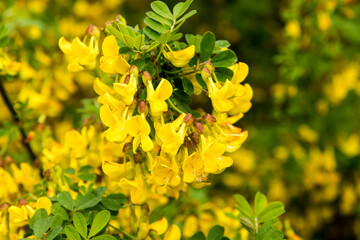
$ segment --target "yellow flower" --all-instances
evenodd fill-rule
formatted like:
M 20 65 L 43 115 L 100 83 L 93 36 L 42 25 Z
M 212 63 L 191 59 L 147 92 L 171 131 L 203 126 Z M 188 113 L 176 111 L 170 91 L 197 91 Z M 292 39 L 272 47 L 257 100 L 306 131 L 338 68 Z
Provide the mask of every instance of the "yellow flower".
M 204 162 L 204 168 L 205 172 L 212 173 L 217 173 L 232 165 L 233 161 L 230 157 L 224 156 L 222 156 L 226 150 L 226 146 L 220 143 L 215 139 L 209 136 L 206 140 L 204 136 L 205 135 L 201 135 L 201 156 Z
M 318 27 L 322 32 L 323 30 L 323 32 L 327 30 L 331 27 L 332 23 L 332 21 L 328 13 L 324 12 L 319 12 L 317 15 L 318 20 L 317 25 L 318 23 Z
M 3 202 L 8 201 L 10 200 L 10 196 L 17 193 L 18 191 L 18 187 L 15 181 L 8 171 L 2 168 L 0 168 L 0 177 L 2 185 L 0 188 L 0 198 Z
M 177 153 L 179 148 L 183 143 L 186 132 L 186 123 L 183 122 L 185 115 L 183 112 L 176 120 L 171 123 L 168 123 L 156 130 L 156 133 L 157 141 L 161 147 L 161 151 L 165 153 L 169 154 L 174 157 Z
M 146 152 L 150 151 L 154 148 L 154 144 L 149 136 L 150 132 L 151 131 L 150 126 L 146 120 L 146 119 L 141 116 L 137 115 L 127 120 L 125 124 L 125 128 L 129 135 L 133 136 L 134 137 L 133 144 L 133 152 L 135 153 L 139 145 L 141 144 L 142 149 Z
M 24 226 L 24 225 L 28 224 L 29 217 L 28 216 L 28 212 L 25 206 L 18 207 L 16 206 L 10 206 L 8 210 L 9 213 L 10 225 L 12 224 L 16 227 Z
M 189 183 L 196 181 L 197 182 L 201 182 L 203 179 L 202 173 L 204 172 L 204 162 L 201 156 L 198 152 L 194 152 L 189 156 L 185 155 L 184 161 L 182 165 L 183 171 L 183 181 Z
M 123 163 L 122 164 L 108 161 L 105 160 L 102 164 L 102 166 L 103 172 L 113 180 L 120 180 L 120 178 L 127 177 L 131 176 L 131 175 L 133 172 L 133 168 L 131 162 L 127 162 Z
M 152 172 L 155 179 L 158 185 L 167 185 L 173 187 L 175 187 L 179 185 L 181 181 L 181 179 L 179 175 L 179 168 L 175 159 L 176 158 L 172 158 L 171 160 L 161 156 L 157 156 L 156 155 L 154 164 L 152 168 Z
M 102 99 L 104 104 L 100 108 L 100 117 L 102 121 L 105 125 L 109 127 L 104 133 L 107 140 L 114 142 L 123 142 L 127 136 L 127 132 L 125 130 L 125 121 L 127 117 L 128 113 L 128 107 L 125 107 L 124 103 L 116 99 L 108 93 L 105 93 Z
M 105 55 L 100 58 L 100 69 L 105 72 L 107 73 L 114 74 L 118 73 L 123 74 L 127 72 L 129 70 L 130 66 L 124 58 L 120 55 L 119 56 L 119 51 L 120 47 L 119 47 L 115 38 L 113 35 L 110 35 L 105 38 L 102 45 L 103 55 Z
M 8 54 L 2 49 L 0 49 L 0 75 L 4 75 L 6 74 L 11 75 L 15 75 L 19 72 L 23 65 L 22 63 L 13 61 L 9 58 Z
M 193 215 L 191 215 L 187 217 L 184 223 L 183 230 L 183 235 L 185 238 L 189 238 L 195 234 L 197 232 L 198 228 L 198 219 Z
M 121 178 L 118 184 L 121 188 L 127 189 L 130 190 L 130 194 L 131 200 L 134 204 L 141 204 L 145 202 L 147 198 L 148 194 L 148 193 L 141 168 L 141 164 L 136 164 L 136 169 L 135 176 L 134 180 L 130 180 L 126 178 Z
M 28 163 L 22 162 L 24 163 L 20 163 L 20 168 L 17 167 L 16 164 L 12 164 L 11 167 L 15 181 L 19 184 L 22 184 L 25 190 L 28 191 L 32 191 L 34 186 L 40 181 L 39 171 L 32 166 Z
M 115 92 L 119 95 L 126 105 L 129 105 L 133 103 L 134 96 L 138 89 L 137 87 L 138 81 L 138 71 L 137 67 L 133 65 L 130 70 L 130 76 L 126 74 L 124 74 L 120 82 L 121 83 L 114 83 L 113 85 Z
M 208 78 L 206 82 L 208 87 L 209 95 L 210 99 L 211 97 L 213 107 L 215 111 L 220 112 L 227 112 L 232 109 L 235 105 L 228 99 L 234 96 L 235 92 L 233 84 L 228 80 L 226 80 L 223 86 L 214 83 L 211 77 L 209 78 Z
M 93 88 L 95 92 L 99 95 L 98 100 L 99 103 L 103 103 L 102 98 L 108 91 L 111 94 L 115 93 L 114 92 L 114 90 L 103 82 L 98 78 L 96 78 L 93 84 Z
M 299 22 L 296 20 L 291 20 L 286 23 L 285 30 L 286 34 L 291 37 L 295 38 L 299 38 L 301 35 L 301 28 Z
M 247 138 L 248 136 L 248 132 L 246 131 L 242 131 L 242 129 L 235 126 L 228 122 L 222 122 L 224 123 L 219 122 L 214 124 L 214 130 L 217 132 L 216 137 L 219 142 L 225 145 L 227 153 L 228 152 L 233 152 L 237 150 L 243 143 Z
M 164 238 L 164 240 L 180 240 L 181 238 L 181 233 L 180 229 L 177 225 L 173 224 L 168 230 L 165 235 Z
M 166 231 L 168 227 L 168 222 L 166 218 L 167 217 L 164 217 L 159 220 L 154 222 L 149 225 L 149 229 L 155 230 L 158 234 L 159 235 L 161 235 L 166 232 Z
M 43 208 L 47 211 L 48 215 L 49 214 L 51 213 L 50 209 L 52 205 L 52 204 L 51 200 L 47 197 L 40 197 L 37 201 L 36 206 L 36 210 Z
M 151 81 L 148 81 L 147 88 L 147 101 L 149 101 L 151 114 L 155 117 L 159 116 L 164 112 L 168 110 L 168 106 L 165 101 L 166 100 L 171 96 L 173 92 L 173 88 L 170 82 L 166 79 L 162 78 L 155 91 L 154 89 Z
M 170 47 L 167 44 L 166 47 L 170 50 L 167 53 L 165 49 L 163 49 L 163 53 L 166 59 L 168 59 L 174 66 L 178 67 L 182 67 L 189 63 L 190 60 L 194 57 L 195 53 L 195 47 L 194 45 L 190 45 L 190 46 L 184 49 L 177 51 L 172 51 Z
M 62 36 L 59 40 L 59 46 L 62 51 L 67 55 L 70 61 L 68 65 L 68 71 L 73 72 L 77 72 L 83 70 L 85 66 L 89 69 L 94 69 L 96 65 L 96 58 L 99 52 L 98 50 L 97 41 L 94 37 L 92 37 L 88 46 L 81 42 L 77 36 L 71 43 Z
M 237 84 L 243 82 L 247 76 L 249 72 L 249 68 L 247 64 L 240 62 L 237 63 L 230 67 L 228 68 L 234 72 L 234 75 L 231 81 L 233 84 Z

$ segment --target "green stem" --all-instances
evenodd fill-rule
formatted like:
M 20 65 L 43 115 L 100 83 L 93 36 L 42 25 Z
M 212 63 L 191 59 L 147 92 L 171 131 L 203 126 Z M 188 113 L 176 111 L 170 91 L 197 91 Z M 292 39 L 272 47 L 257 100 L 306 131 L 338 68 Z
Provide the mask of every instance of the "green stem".
M 170 74 L 174 74 L 189 70 L 193 70 L 196 68 L 192 67 L 188 67 L 190 68 L 181 69 L 176 71 L 172 71 L 162 70 L 165 72 Z
M 184 113 L 179 109 L 177 108 L 173 102 L 169 99 L 166 100 L 171 107 L 179 113 Z
M 22 142 L 22 144 L 30 156 L 30 157 L 33 162 L 37 158 L 30 145 L 29 142 L 26 141 L 27 137 L 25 131 L 21 126 L 21 124 L 20 119 L 11 102 L 8 96 L 4 86 L 3 83 L 4 78 L 2 77 L 0 77 L 0 92 L 3 100 L 11 115 L 13 120 L 18 128 L 21 134 Z
M 110 224 L 108 225 L 117 231 L 121 233 L 125 236 L 130 237 L 128 238 L 139 240 L 137 237 L 133 236 L 130 234 L 121 229 L 118 228 Z

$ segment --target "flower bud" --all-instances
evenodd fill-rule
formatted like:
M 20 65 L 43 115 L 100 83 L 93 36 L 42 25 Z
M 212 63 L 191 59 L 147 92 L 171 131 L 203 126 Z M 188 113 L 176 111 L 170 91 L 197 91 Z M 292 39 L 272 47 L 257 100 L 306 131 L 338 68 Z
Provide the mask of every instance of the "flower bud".
M 152 77 L 150 73 L 148 71 L 144 71 L 146 72 L 143 72 L 142 77 L 142 79 L 145 85 L 145 82 L 150 81 L 152 81 Z
M 22 198 L 21 197 L 18 201 L 18 204 L 19 206 L 26 205 L 28 204 L 26 200 Z
M 130 75 L 126 75 L 125 79 L 124 80 L 124 84 L 128 84 L 130 79 Z
M 149 235 L 152 240 L 157 240 L 158 239 L 158 235 L 157 231 L 156 231 L 152 229 L 149 230 Z
M 6 202 L 5 202 L 1 204 L 0 207 L 0 211 L 5 210 L 9 207 L 10 204 Z
M 204 119 L 206 123 L 211 125 L 211 126 L 216 122 L 216 118 L 211 115 L 211 114 L 208 113 L 206 114 L 202 117 L 203 119 L 203 121 Z
M 136 65 L 132 65 L 129 70 L 130 74 L 134 74 L 136 78 L 137 76 L 138 78 L 139 71 Z
M 137 151 L 134 155 L 134 162 L 137 163 L 142 163 L 143 162 L 143 158 L 141 154 L 138 152 Z
M 100 37 L 100 30 L 95 25 L 91 25 L 91 23 L 86 30 L 85 35 L 90 36 L 90 37 L 93 36 L 97 39 L 101 38 Z
M 138 105 L 138 111 L 140 114 L 148 112 L 147 111 L 147 105 L 145 101 L 140 101 Z
M 201 75 L 203 79 L 207 79 L 211 77 L 211 71 L 206 67 L 204 67 L 201 72 Z
M 190 137 L 192 141 L 196 144 L 199 144 L 200 140 L 199 142 L 199 138 L 198 134 L 197 134 L 194 132 L 190 134 Z
M 202 134 L 203 134 L 204 130 L 204 129 L 203 125 L 199 122 L 198 121 L 195 125 L 195 129 L 197 133 Z
M 123 152 L 125 153 L 131 150 L 132 148 L 132 143 L 130 142 L 126 142 L 123 147 Z
M 127 25 L 126 19 L 120 14 L 119 14 L 117 15 L 116 16 L 116 21 L 124 25 Z
M 46 171 L 45 169 L 44 176 L 48 182 L 49 180 L 50 182 L 50 171 L 48 168 Z
M 184 121 L 188 127 L 189 126 L 192 125 L 192 124 L 194 120 L 194 118 L 191 113 L 189 113 L 184 117 Z

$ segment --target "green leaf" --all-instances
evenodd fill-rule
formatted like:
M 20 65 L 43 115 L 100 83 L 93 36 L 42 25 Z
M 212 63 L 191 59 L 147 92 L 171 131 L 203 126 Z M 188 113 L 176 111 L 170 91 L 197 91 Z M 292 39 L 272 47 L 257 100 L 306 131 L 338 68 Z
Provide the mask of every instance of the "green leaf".
M 191 81 L 188 79 L 184 77 L 182 81 L 182 85 L 184 89 L 184 90 L 188 95 L 192 95 L 194 92 L 194 87 Z
M 73 216 L 73 223 L 75 227 L 82 237 L 85 239 L 87 238 L 87 225 L 85 217 L 79 212 L 75 212 Z
M 35 239 L 40 239 L 43 234 L 49 229 L 53 220 L 53 216 L 49 216 L 49 217 L 41 219 L 35 222 L 34 227 L 34 231 Z
M 284 237 L 282 232 L 274 229 L 272 226 L 262 226 L 259 230 L 255 237 L 255 240 L 283 240 Z
M 148 17 L 144 19 L 144 21 L 150 28 L 159 33 L 165 33 L 171 28 L 165 25 L 162 25 L 162 24 Z
M 168 19 L 164 18 L 158 14 L 152 11 L 150 11 L 146 13 L 147 16 L 156 21 L 167 25 L 171 27 L 172 23 L 172 21 Z
M 51 207 L 51 213 L 56 216 L 60 216 L 64 221 L 69 220 L 69 217 L 65 209 L 61 207 L 61 206 L 57 204 L 53 204 Z
M 215 35 L 211 32 L 206 32 L 203 37 L 201 41 L 200 49 L 201 57 L 201 61 L 204 62 L 210 59 L 211 56 L 215 46 L 215 40 L 216 42 Z
M 178 20 L 179 23 L 182 22 L 196 14 L 198 12 L 195 10 L 193 10 L 189 12 L 182 17 L 182 18 Z
M 65 170 L 64 173 L 71 175 L 74 175 L 75 173 L 75 169 L 73 168 L 69 168 Z
M 60 234 L 61 230 L 61 226 L 57 226 L 53 228 L 47 235 L 44 240 L 52 240 Z
M 107 28 L 111 34 L 115 36 L 115 38 L 116 38 L 121 41 L 124 42 L 124 36 L 120 31 L 115 28 L 111 26 L 108 26 Z
M 73 211 L 74 203 L 74 202 L 69 192 L 65 191 L 63 192 L 62 192 L 57 195 L 57 199 L 60 205 L 64 206 L 67 209 L 71 211 L 72 209 Z
M 79 177 L 81 179 L 85 181 L 95 181 L 96 179 L 96 174 L 92 173 L 82 173 L 84 174 L 80 174 Z
M 216 47 L 223 48 L 227 48 L 231 46 L 229 42 L 226 40 L 217 40 L 215 44 Z
M 127 199 L 125 195 L 118 193 L 120 194 L 111 194 L 102 199 L 101 202 L 106 208 L 112 211 L 117 211 L 122 205 L 123 204 L 127 202 Z
M 65 225 L 64 231 L 67 237 L 71 240 L 81 240 L 81 238 L 79 234 L 75 228 L 71 225 L 67 225 L 66 227 Z
M 183 35 L 182 33 L 175 33 L 177 34 L 172 34 L 169 39 L 169 41 L 177 41 L 181 39 Z
M 110 219 L 110 212 L 107 210 L 102 210 L 96 215 L 92 223 L 89 235 L 89 238 L 95 235 L 99 232 L 106 226 Z
M 164 33 L 160 35 L 160 36 L 158 40 L 160 43 L 165 44 L 166 44 L 171 35 L 171 33 L 172 32 L 168 31 Z
M 137 66 L 140 71 L 142 71 L 145 67 L 145 60 L 142 58 L 140 58 L 135 60 L 131 63 Z
M 207 86 L 203 79 L 202 78 L 200 74 L 196 74 L 195 77 L 200 86 L 204 89 L 207 90 Z
M 235 198 L 238 202 L 240 206 L 240 209 L 244 211 L 245 214 L 246 212 L 246 216 L 247 215 L 252 219 L 254 218 L 254 214 L 249 204 L 245 198 L 241 195 L 239 194 L 234 195 Z
M 99 203 L 100 202 L 100 198 L 93 193 L 89 192 L 90 193 L 86 193 L 83 197 L 82 196 L 79 200 L 76 206 L 76 210 L 78 211 L 93 207 Z
M 135 45 L 133 37 L 129 35 L 124 35 L 124 41 L 125 41 L 124 43 L 131 49 L 133 49 Z
M 32 229 L 34 229 L 34 226 L 35 222 L 36 222 L 41 219 L 44 219 L 48 217 L 47 211 L 45 209 L 41 208 L 42 209 L 37 210 L 33 216 L 30 220 L 29 223 L 29 227 Z
M 145 37 L 142 33 L 141 35 L 139 35 L 135 38 L 134 43 L 135 48 L 138 50 L 140 50 L 143 45 L 144 45 L 145 41 Z
M 98 236 L 91 239 L 93 240 L 116 240 L 116 238 L 110 235 L 102 235 L 100 236 Z
M 195 233 L 191 238 L 190 236 L 189 240 L 206 240 L 206 238 L 204 234 L 205 233 L 199 232 Z
M 235 53 L 231 50 L 227 50 L 221 52 L 212 59 L 211 62 L 213 63 L 214 67 L 229 67 L 233 65 L 237 62 L 237 57 Z
M 173 16 L 168 7 L 164 2 L 160 1 L 155 1 L 151 3 L 151 6 L 152 10 L 161 16 L 162 16 L 171 20 L 173 20 Z
M 209 232 L 207 239 L 210 240 L 221 240 L 224 234 L 224 228 L 218 225 L 217 225 L 213 227 Z
M 234 74 L 233 71 L 228 68 L 216 68 L 215 70 L 215 74 L 218 80 L 222 82 L 225 82 L 227 80 L 231 80 Z
M 255 208 L 255 212 L 257 216 L 261 211 L 263 211 L 264 210 L 267 204 L 267 199 L 265 195 L 259 192 L 257 192 L 257 194 L 255 196 L 254 204 Z
M 8 33 L 6 27 L 2 24 L 0 24 L 0 48 L 4 47 L 9 43 L 10 39 L 8 35 Z
M 262 222 L 264 223 L 274 218 L 276 218 L 285 212 L 284 207 L 284 205 L 280 202 L 272 202 L 262 211 L 259 213 L 258 218 L 261 220 L 258 222 Z
M 185 13 L 193 1 L 194 0 L 188 0 L 184 2 L 181 2 L 175 5 L 173 9 L 173 14 L 175 19 L 176 19 Z
M 63 222 L 62 218 L 60 216 L 56 215 L 54 217 L 50 228 L 52 229 L 58 226 L 61 226 Z
M 159 39 L 160 35 L 160 34 L 150 28 L 151 27 L 145 26 L 143 29 L 144 33 L 150 38 L 156 41 Z
M 254 224 L 249 218 L 245 217 L 241 216 L 243 217 L 240 217 L 240 222 L 245 229 L 252 235 L 256 232 L 256 229 Z
M 154 42 L 148 47 L 147 52 L 149 52 L 156 48 L 160 43 L 158 42 Z

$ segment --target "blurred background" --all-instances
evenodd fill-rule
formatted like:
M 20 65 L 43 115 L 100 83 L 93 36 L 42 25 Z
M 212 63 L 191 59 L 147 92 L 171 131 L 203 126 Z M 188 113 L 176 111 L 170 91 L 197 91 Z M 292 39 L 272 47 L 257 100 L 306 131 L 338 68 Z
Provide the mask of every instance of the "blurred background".
M 213 185 L 203 190 L 212 199 L 219 199 L 239 192 L 249 199 L 258 191 L 265 193 L 270 201 L 279 200 L 286 205 L 286 215 L 298 235 L 305 239 L 360 239 L 360 77 L 360 2 L 356 0 L 261 0 L 257 1 L 243 0 L 194 0 L 192 8 L 199 12 L 183 25 L 181 32 L 203 34 L 207 31 L 215 32 L 216 38 L 229 40 L 240 61 L 247 63 L 251 70 L 246 80 L 254 89 L 253 108 L 236 124 L 249 132 L 249 138 L 241 149 L 233 154 L 234 165 L 223 173 L 212 177 Z M 66 64 L 57 46 L 60 35 L 69 39 L 83 35 L 89 23 L 102 27 L 106 21 L 111 20 L 119 13 L 127 19 L 128 25 L 143 24 L 144 13 L 150 9 L 151 0 L 2 0 L 0 4 L 1 21 L 5 24 L 13 40 L 7 52 L 24 64 L 20 73 L 21 80 L 14 78 L 5 85 L 14 101 L 25 102 L 31 110 L 21 113 L 35 120 L 46 117 L 48 123 L 57 122 L 53 130 L 60 142 L 64 132 L 74 125 L 80 127 L 83 120 L 78 118 L 80 111 L 89 115 L 94 113 L 92 77 L 82 73 L 71 74 L 66 71 Z M 0 119 L 2 128 L 12 128 L 10 117 L 5 108 L 4 104 L 0 101 Z M 9 149 L 7 153 L 21 159 L 20 144 Z M 4 146 L 9 140 L 0 136 L 1 155 L 5 153 Z M 179 1 L 163 0 L 171 7 Z

